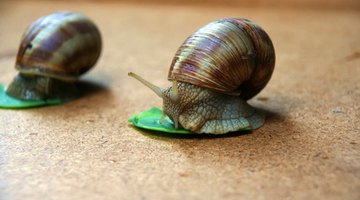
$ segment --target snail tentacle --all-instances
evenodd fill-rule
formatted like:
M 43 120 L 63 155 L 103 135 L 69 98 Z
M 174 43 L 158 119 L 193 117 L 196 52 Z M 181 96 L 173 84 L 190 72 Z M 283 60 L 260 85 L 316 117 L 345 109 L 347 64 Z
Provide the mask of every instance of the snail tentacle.
M 134 78 L 139 81 L 150 89 L 156 94 L 160 97 L 162 98 L 163 94 L 163 89 L 157 86 L 156 86 L 143 78 L 140 76 L 132 72 L 129 72 L 128 75 L 129 76 Z

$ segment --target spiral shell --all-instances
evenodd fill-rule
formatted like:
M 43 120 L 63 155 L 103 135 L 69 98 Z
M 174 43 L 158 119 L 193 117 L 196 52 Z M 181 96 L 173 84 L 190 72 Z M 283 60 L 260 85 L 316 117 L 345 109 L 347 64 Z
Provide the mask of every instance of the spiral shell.
M 232 94 L 240 92 L 240 96 L 245 100 L 250 99 L 262 90 L 271 78 L 275 63 L 275 54 L 273 45 L 268 35 L 257 25 L 249 20 L 241 18 L 224 18 L 212 22 L 206 25 L 187 38 L 177 51 L 171 65 L 168 75 L 168 80 L 175 80 L 188 83 L 223 93 Z
M 70 82 L 77 80 L 77 77 L 89 70 L 96 62 L 100 55 L 102 43 L 100 33 L 96 26 L 87 18 L 81 14 L 69 12 L 58 12 L 39 18 L 28 27 L 23 36 L 20 45 L 16 60 L 16 68 L 20 73 L 44 76 Z

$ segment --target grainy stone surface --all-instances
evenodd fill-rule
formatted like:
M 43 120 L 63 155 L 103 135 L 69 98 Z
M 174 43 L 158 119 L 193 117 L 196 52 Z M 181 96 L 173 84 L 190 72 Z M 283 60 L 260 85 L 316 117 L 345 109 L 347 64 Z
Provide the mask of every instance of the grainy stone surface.
M 360 199 L 360 41 L 359 10 L 338 10 L 267 8 L 179 6 L 149 5 L 135 5 L 120 3 L 73 2 L 1 1 L 0 6 L 0 83 L 9 83 L 16 74 L 14 66 L 16 52 L 21 35 L 30 22 L 43 15 L 60 10 L 78 11 L 90 17 L 100 28 L 105 43 L 101 58 L 97 66 L 83 79 L 94 84 L 86 84 L 87 96 L 59 106 L 22 110 L 0 110 L 0 199 L 317 199 Z M 262 26 L 272 38 L 276 50 L 277 60 L 273 76 L 267 87 L 249 103 L 269 112 L 264 127 L 247 134 L 232 134 L 221 137 L 181 137 L 137 130 L 127 124 L 127 118 L 133 113 L 147 109 L 152 105 L 161 106 L 161 100 L 144 86 L 127 76 L 128 71 L 134 71 L 163 88 L 171 84 L 166 80 L 168 67 L 177 49 L 187 36 L 208 22 L 223 17 L 240 17 L 250 18 Z

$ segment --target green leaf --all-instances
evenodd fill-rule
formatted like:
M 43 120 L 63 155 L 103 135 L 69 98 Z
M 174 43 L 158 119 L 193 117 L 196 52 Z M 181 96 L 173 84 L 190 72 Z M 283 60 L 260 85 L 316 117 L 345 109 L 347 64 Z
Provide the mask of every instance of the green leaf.
M 160 120 L 162 116 L 162 112 L 159 108 L 155 107 L 150 108 L 150 109 L 132 116 L 128 119 L 128 122 L 135 126 L 140 128 L 145 129 L 170 133 L 183 134 L 196 134 L 196 133 L 183 129 L 176 129 L 174 126 L 172 121 L 166 116 L 162 123 L 163 124 L 160 124 Z M 247 131 L 252 130 L 252 129 L 249 123 L 248 119 L 242 117 L 241 120 L 243 123 L 243 127 L 242 127 L 237 131 Z
M 176 129 L 174 126 L 172 121 L 167 117 L 166 116 L 161 125 L 159 122 L 162 116 L 162 112 L 159 108 L 155 107 L 153 107 L 148 110 L 134 115 L 128 119 L 128 122 L 132 124 L 137 127 L 145 129 L 164 132 L 182 134 L 193 134 L 193 133 L 187 130 L 183 129 Z
M 59 99 L 41 100 L 21 100 L 8 96 L 5 91 L 5 87 L 4 86 L 0 84 L 0 108 L 15 108 L 13 109 L 20 108 L 27 108 L 43 106 L 50 105 L 57 105 L 62 103 L 63 102 Z

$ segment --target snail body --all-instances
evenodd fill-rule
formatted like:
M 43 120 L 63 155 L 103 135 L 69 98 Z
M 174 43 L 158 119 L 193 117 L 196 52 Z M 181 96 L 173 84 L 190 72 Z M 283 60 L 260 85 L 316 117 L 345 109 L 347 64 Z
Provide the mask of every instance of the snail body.
M 181 126 L 188 130 L 199 133 L 222 134 L 239 130 L 248 127 L 254 129 L 258 128 L 264 123 L 265 115 L 245 102 L 260 92 L 270 80 L 275 64 L 275 55 L 272 43 L 268 35 L 256 24 L 246 19 L 238 18 L 225 18 L 217 20 L 206 25 L 187 38 L 175 54 L 168 75 L 168 80 L 172 81 L 172 86 L 166 89 L 162 89 L 155 86 L 134 73 L 128 73 L 149 87 L 159 96 L 163 99 L 163 113 L 173 121 L 176 128 Z
M 176 86 L 178 91 L 178 99 L 174 101 L 171 97 L 173 95 L 172 86 L 163 92 L 164 100 L 163 112 L 170 117 L 170 118 L 174 123 L 176 128 L 178 128 L 179 124 L 184 128 L 193 132 L 219 134 L 236 131 L 242 129 L 251 127 L 254 129 L 260 127 L 264 122 L 264 114 L 253 108 L 243 100 L 237 96 L 229 95 L 212 91 L 208 89 L 199 87 L 191 84 L 179 82 Z
M 51 98 L 63 97 L 75 90 L 73 83 L 77 81 L 79 77 L 93 67 L 99 58 L 102 44 L 99 30 L 94 23 L 84 16 L 80 14 L 71 12 L 58 12 L 40 18 L 33 22 L 26 30 L 23 35 L 17 55 L 15 67 L 19 72 L 17 76 L 7 89 L 7 94 L 16 98 L 27 100 L 41 100 Z

